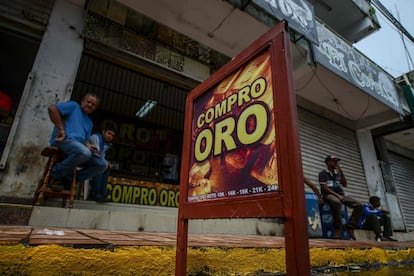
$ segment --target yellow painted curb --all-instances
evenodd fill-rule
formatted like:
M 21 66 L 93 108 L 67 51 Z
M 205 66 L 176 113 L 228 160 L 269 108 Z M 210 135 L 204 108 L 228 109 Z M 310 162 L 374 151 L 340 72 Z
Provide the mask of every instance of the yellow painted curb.
M 138 246 L 118 247 L 113 250 L 93 249 L 80 249 L 55 245 L 45 245 L 33 247 L 26 247 L 22 245 L 0 245 L 0 275 L 119 275 L 174 275 L 175 265 L 175 247 Z M 249 275 L 261 272 L 278 273 L 286 271 L 284 249 L 242 248 L 216 248 L 205 247 L 201 248 L 188 248 L 187 273 L 194 275 L 201 272 L 205 275 Z M 376 248 L 363 250 L 359 249 L 335 249 L 311 248 L 310 253 L 311 267 L 338 266 L 345 266 L 351 264 L 367 264 L 397 262 L 414 259 L 414 250 L 409 249 L 397 250 L 387 250 Z

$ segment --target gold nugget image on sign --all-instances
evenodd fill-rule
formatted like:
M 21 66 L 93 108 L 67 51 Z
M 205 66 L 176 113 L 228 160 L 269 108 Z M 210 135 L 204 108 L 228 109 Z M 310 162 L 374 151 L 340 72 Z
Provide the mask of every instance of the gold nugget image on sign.
M 273 93 L 269 53 L 264 52 L 220 82 L 210 90 L 201 95 L 193 102 L 194 110 L 192 125 L 192 144 L 191 169 L 189 177 L 189 200 L 196 200 L 206 198 L 214 198 L 215 193 L 224 196 L 242 195 L 261 192 L 268 192 L 277 190 L 278 180 Z
M 211 182 L 208 178 L 211 171 L 210 161 L 204 161 L 203 163 L 197 164 L 199 163 L 194 164 L 190 170 L 189 179 L 190 177 L 189 196 L 195 196 L 210 193 L 211 191 Z

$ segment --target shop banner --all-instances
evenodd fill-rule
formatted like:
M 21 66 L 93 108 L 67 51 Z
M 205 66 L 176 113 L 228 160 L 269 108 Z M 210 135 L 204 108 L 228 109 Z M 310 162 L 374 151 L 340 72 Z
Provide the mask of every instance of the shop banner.
M 409 108 L 411 112 L 411 117 L 414 121 L 414 92 L 413 88 L 409 85 L 405 84 L 406 85 L 402 85 L 403 92 Z
M 155 183 L 151 182 L 127 179 L 125 178 L 109 177 L 107 188 L 107 192 L 111 201 L 115 203 L 120 203 L 142 205 L 146 205 L 168 207 L 178 207 L 179 201 L 179 186 L 161 183 Z
M 321 23 L 317 22 L 317 30 L 320 43 L 317 45 L 313 45 L 315 57 L 316 61 L 344 79 L 362 90 L 399 113 L 403 114 L 399 101 L 396 88 L 391 77 L 380 68 L 346 42 L 325 27 Z
M 278 190 L 275 126 L 272 80 L 270 56 L 267 51 L 257 56 L 209 90 L 193 101 L 192 135 L 189 178 L 188 183 L 188 201 L 194 201 L 273 192 Z
M 253 0 L 253 3 L 266 11 L 275 18 L 279 20 L 285 20 L 289 23 L 289 27 L 293 29 L 307 38 L 314 43 L 318 43 L 318 39 L 316 30 L 313 6 L 309 2 L 305 0 Z

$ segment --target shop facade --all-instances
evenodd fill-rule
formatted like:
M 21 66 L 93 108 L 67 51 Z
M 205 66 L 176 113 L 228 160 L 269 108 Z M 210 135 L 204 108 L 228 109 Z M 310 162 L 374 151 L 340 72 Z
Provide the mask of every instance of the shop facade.
M 45 162 L 39 153 L 48 143 L 51 126 L 47 116 L 47 105 L 69 99 L 79 101 L 85 93 L 91 92 L 102 96 L 102 101 L 98 109 L 92 116 L 96 132 L 107 123 L 117 126 L 117 135 L 108 158 L 116 165 L 109 180 L 108 191 L 112 202 L 160 209 L 156 211 L 169 216 L 175 213 L 178 203 L 185 100 L 187 93 L 228 61 L 254 37 L 249 37 L 238 45 L 208 43 L 178 22 L 168 25 L 155 15 L 154 6 L 132 4 L 127 1 L 74 1 L 56 0 L 44 14 L 48 20 L 46 31 L 33 54 L 33 67 L 25 73 L 33 77 L 33 82 L 21 81 L 26 87 L 21 89 L 23 95 L 15 114 L 20 116 L 18 122 L 12 122 L 16 129 L 3 157 L 2 183 L 0 189 L 5 196 L 4 201 L 15 202 L 30 202 Z M 396 192 L 389 196 L 378 160 L 375 142 L 371 130 L 399 120 L 406 111 L 401 107 L 397 89 L 388 75 L 332 32 L 316 21 L 314 28 L 319 44 L 308 43 L 297 33 L 292 35 L 293 62 L 298 108 L 298 120 L 304 174 L 316 184 L 318 174 L 325 166 L 323 161 L 326 155 L 333 154 L 341 158 L 351 187 L 347 192 L 363 203 L 372 195 L 386 197 L 388 206 L 393 208 L 393 222 L 398 230 L 409 230 L 414 227 L 409 215 L 411 208 L 404 183 L 410 176 L 394 168 Z M 253 21 L 244 23 L 255 26 L 258 33 L 269 28 L 262 23 L 258 23 L 248 12 L 237 9 L 228 2 L 216 1 L 214 5 L 221 5 L 244 20 Z M 175 12 L 173 7 L 162 7 L 158 13 Z M 138 111 L 144 106 L 151 106 L 150 111 L 143 115 Z M 408 163 L 391 154 L 395 164 Z M 218 29 L 209 33 L 210 39 L 220 35 Z M 343 66 L 356 63 L 353 69 L 364 68 L 352 71 Z M 360 76 L 361 83 L 356 83 L 352 76 Z M 191 15 L 184 14 L 182 20 L 190 20 Z M 197 14 L 202 8 L 193 7 Z M 337 41 L 333 44 L 329 44 L 333 37 Z M 175 224 L 169 229 L 175 232 Z M 383 89 L 376 89 L 377 83 Z

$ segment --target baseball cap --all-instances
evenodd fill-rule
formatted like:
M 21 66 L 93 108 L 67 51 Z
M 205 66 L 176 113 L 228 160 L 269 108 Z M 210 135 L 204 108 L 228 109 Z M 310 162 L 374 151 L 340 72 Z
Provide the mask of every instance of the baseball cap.
M 338 158 L 334 155 L 328 155 L 325 159 L 325 163 L 326 163 L 330 161 L 338 161 L 342 160 Z

